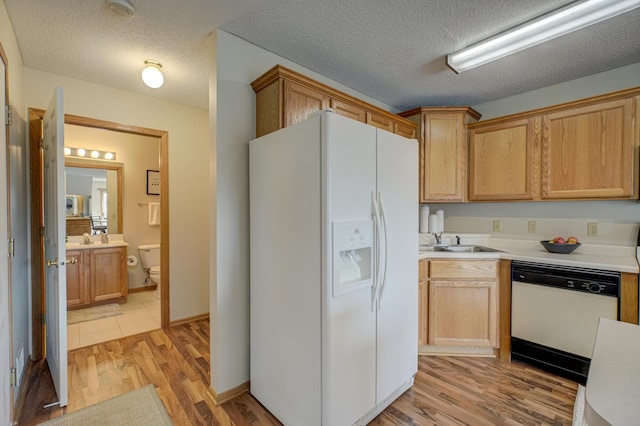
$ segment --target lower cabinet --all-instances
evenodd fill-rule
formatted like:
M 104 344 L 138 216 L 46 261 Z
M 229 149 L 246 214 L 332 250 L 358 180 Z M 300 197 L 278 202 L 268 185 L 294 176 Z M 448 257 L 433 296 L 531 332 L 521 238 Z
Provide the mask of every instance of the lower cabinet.
M 128 293 L 128 279 L 126 258 L 127 256 L 126 247 L 106 247 L 99 248 L 72 250 L 67 250 L 67 260 L 76 259 L 76 264 L 67 262 L 67 305 L 68 309 L 78 308 L 107 303 L 125 301 Z
M 419 299 L 418 304 L 418 316 L 419 320 L 418 327 L 419 332 L 418 341 L 418 345 L 421 346 L 427 345 L 428 341 L 428 268 L 429 262 L 426 258 L 419 260 L 419 272 L 418 295 Z
M 423 346 L 425 338 L 427 345 L 439 346 L 499 347 L 499 315 L 498 306 L 499 302 L 498 287 L 499 275 L 498 260 L 441 260 L 429 260 L 426 286 L 429 290 L 420 295 L 420 328 L 419 345 Z
M 66 250 L 66 256 L 67 260 L 66 265 L 67 305 L 68 309 L 85 307 L 91 303 L 89 286 L 90 278 L 88 275 L 89 269 L 85 267 L 85 255 L 86 250 Z M 87 258 L 87 263 L 90 261 Z

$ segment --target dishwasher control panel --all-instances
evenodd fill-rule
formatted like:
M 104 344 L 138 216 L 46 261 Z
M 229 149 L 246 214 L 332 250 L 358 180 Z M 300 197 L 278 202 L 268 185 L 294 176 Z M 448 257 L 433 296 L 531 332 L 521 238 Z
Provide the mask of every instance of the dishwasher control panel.
M 554 265 L 548 265 L 519 262 L 512 262 L 512 282 L 518 282 L 566 289 L 607 296 L 618 297 L 620 278 L 620 274 L 616 272 L 604 271 L 582 268 L 565 267 Z

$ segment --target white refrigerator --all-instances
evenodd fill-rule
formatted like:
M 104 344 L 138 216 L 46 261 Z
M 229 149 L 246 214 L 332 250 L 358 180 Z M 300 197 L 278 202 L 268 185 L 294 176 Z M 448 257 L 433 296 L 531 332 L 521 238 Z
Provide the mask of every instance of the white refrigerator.
M 293 426 L 366 424 L 412 385 L 417 370 L 418 212 L 418 147 L 416 141 L 325 111 L 295 125 L 250 141 L 250 346 L 250 393 L 284 424 Z

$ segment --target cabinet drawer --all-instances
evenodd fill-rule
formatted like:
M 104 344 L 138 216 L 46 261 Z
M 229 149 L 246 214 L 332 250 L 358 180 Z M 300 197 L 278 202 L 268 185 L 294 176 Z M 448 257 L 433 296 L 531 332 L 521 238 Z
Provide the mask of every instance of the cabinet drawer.
M 430 271 L 430 279 L 477 279 L 481 278 L 496 279 L 497 264 L 497 260 L 431 260 L 429 265 Z

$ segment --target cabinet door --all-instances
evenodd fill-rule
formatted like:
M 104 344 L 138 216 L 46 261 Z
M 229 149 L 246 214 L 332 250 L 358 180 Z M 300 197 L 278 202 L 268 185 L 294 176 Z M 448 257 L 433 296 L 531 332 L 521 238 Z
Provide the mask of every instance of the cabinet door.
M 532 200 L 539 197 L 539 173 L 540 119 L 536 118 L 516 120 L 504 123 L 470 129 L 469 144 L 470 173 L 469 182 L 469 200 L 474 201 L 521 200 Z
M 495 288 L 496 282 L 446 280 L 448 281 L 432 280 L 429 283 L 429 331 L 428 340 L 430 345 L 473 346 L 497 347 L 497 313 Z
M 284 83 L 284 128 L 305 120 L 311 113 L 328 108 L 329 104 L 329 97 L 321 92 L 317 90 L 285 80 Z
M 88 265 L 84 260 L 84 250 L 67 250 L 66 255 L 67 261 L 66 266 L 67 288 L 67 308 L 73 308 L 81 307 L 90 303 Z M 72 259 L 75 259 L 76 263 L 72 263 Z
M 361 107 L 350 103 L 335 99 L 331 99 L 330 104 L 335 113 L 352 119 L 358 121 L 362 122 L 366 122 L 366 111 Z
M 91 250 L 91 272 L 92 294 L 92 301 L 97 302 L 109 299 L 114 299 L 122 297 L 126 295 L 128 291 L 128 280 L 126 268 L 126 248 L 122 247 L 114 247 L 116 248 L 98 249 Z
M 425 114 L 423 120 L 423 145 L 421 163 L 424 167 L 421 201 L 425 202 L 432 201 L 464 201 L 465 188 L 466 144 L 466 125 L 462 114 Z
M 366 123 L 378 128 L 389 131 L 390 132 L 394 132 L 394 121 L 389 117 L 371 112 L 366 112 Z
M 634 143 L 633 105 L 634 99 L 630 98 L 567 110 L 543 116 L 542 151 L 542 199 L 618 198 L 633 198 L 637 183 L 637 158 L 634 153 Z
M 428 338 L 428 260 L 424 259 L 419 260 L 418 304 L 418 346 L 423 346 L 428 344 L 427 336 Z
M 416 138 L 416 132 L 415 127 L 401 123 L 396 122 L 395 124 L 394 122 L 394 133 L 407 138 L 414 139 Z

